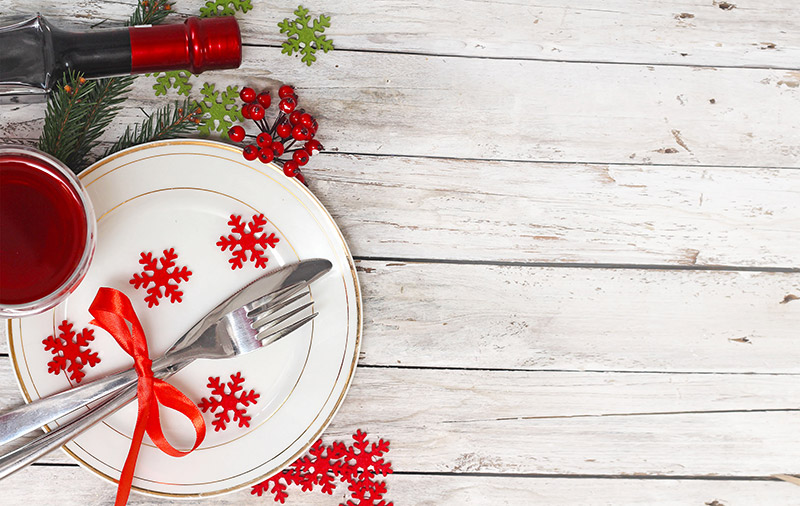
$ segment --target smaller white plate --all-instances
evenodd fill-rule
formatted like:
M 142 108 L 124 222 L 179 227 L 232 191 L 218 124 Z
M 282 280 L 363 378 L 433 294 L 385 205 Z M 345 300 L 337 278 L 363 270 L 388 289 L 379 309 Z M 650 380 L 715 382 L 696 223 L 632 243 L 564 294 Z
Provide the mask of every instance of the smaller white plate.
M 203 496 L 231 491 L 263 479 L 281 470 L 306 450 L 324 430 L 343 399 L 355 369 L 361 330 L 361 308 L 356 274 L 348 248 L 330 215 L 304 186 L 284 176 L 278 167 L 244 160 L 239 150 L 221 143 L 192 140 L 158 142 L 133 148 L 96 163 L 80 176 L 93 202 L 98 222 L 98 242 L 95 256 L 85 280 L 65 302 L 44 314 L 10 322 L 9 337 L 13 361 L 24 396 L 28 401 L 70 388 L 72 383 L 64 372 L 55 376 L 47 371 L 52 354 L 43 347 L 42 340 L 58 333 L 57 327 L 64 319 L 73 323 L 76 331 L 86 328 L 95 329 L 90 348 L 99 353 L 101 361 L 96 367 L 83 367 L 87 381 L 133 365 L 131 360 L 105 331 L 89 324 L 88 308 L 100 285 L 120 289 L 130 298 L 147 334 L 151 357 L 157 357 L 216 304 L 243 285 L 270 270 L 306 258 L 328 258 L 334 269 L 310 287 L 318 316 L 311 324 L 269 347 L 233 359 L 197 361 L 168 380 L 196 403 L 212 394 L 207 385 L 210 376 L 225 382 L 238 372 L 244 377 L 243 388 L 260 394 L 257 403 L 246 408 L 250 426 L 241 427 L 231 420 L 225 430 L 215 431 L 212 412 L 204 413 L 208 433 L 202 445 L 186 458 L 167 457 L 145 437 L 133 481 L 135 491 L 170 496 Z M 82 465 L 110 480 L 117 481 L 129 447 L 136 418 L 136 403 L 132 403 L 64 447 Z M 261 213 L 269 220 L 264 229 L 280 238 L 275 248 L 268 249 L 266 271 L 247 261 L 241 269 L 231 270 L 230 253 L 215 245 L 220 236 L 232 233 L 227 223 L 232 214 L 241 215 L 244 222 Z M 141 272 L 140 254 L 149 251 L 156 257 L 174 247 L 177 266 L 187 266 L 193 274 L 179 286 L 183 293 L 181 302 L 172 303 L 166 297 L 150 308 L 145 301 L 146 291 L 129 283 L 134 273 Z M 169 442 L 184 450 L 192 445 L 194 432 L 186 418 L 162 408 L 162 425 Z

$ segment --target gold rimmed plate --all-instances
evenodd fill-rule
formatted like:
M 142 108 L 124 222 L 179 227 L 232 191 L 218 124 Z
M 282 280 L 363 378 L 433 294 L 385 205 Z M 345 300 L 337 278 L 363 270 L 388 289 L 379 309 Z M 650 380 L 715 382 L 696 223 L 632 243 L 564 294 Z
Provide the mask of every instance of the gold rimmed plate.
M 285 177 L 279 167 L 243 160 L 240 150 L 221 143 L 196 140 L 161 141 L 130 149 L 96 163 L 80 176 L 91 198 L 98 221 L 98 241 L 95 257 L 84 281 L 66 301 L 47 313 L 9 322 L 9 342 L 22 393 L 28 401 L 70 388 L 77 383 L 64 370 L 54 375 L 47 366 L 54 357 L 41 341 L 59 334 L 59 326 L 66 320 L 75 331 L 91 330 L 94 338 L 88 347 L 102 359 L 95 367 L 83 366 L 84 382 L 130 366 L 132 361 L 104 331 L 91 325 L 88 308 L 99 286 L 115 287 L 129 296 L 147 334 L 151 357 L 158 356 L 224 297 L 271 269 L 307 258 L 328 258 L 333 264 L 333 270 L 311 286 L 316 320 L 274 345 L 233 359 L 195 362 L 169 380 L 197 404 L 204 398 L 218 397 L 208 385 L 211 377 L 228 384 L 234 376 L 243 379 L 242 390 L 259 394 L 255 404 L 243 406 L 246 424 L 232 419 L 217 431 L 214 422 L 220 409 L 203 413 L 209 431 L 203 444 L 188 457 L 174 458 L 162 453 L 145 437 L 132 486 L 140 492 L 172 496 L 204 496 L 232 491 L 275 474 L 303 453 L 320 435 L 340 405 L 354 373 L 360 343 L 361 309 L 359 290 L 352 258 L 338 227 L 318 200 L 301 183 Z M 119 478 L 137 415 L 134 402 L 66 445 L 65 450 L 82 465 L 111 481 Z M 265 249 L 266 267 L 260 267 L 248 258 L 240 268 L 232 269 L 230 252 L 216 245 L 221 236 L 238 235 L 229 224 L 232 214 L 249 224 L 255 215 L 267 218 L 262 230 L 279 240 Z M 146 289 L 130 283 L 136 274 L 146 274 L 141 255 L 151 253 L 153 260 L 165 258 L 171 249 L 175 267 L 186 267 L 192 274 L 186 279 L 171 282 L 182 293 L 178 302 L 160 290 L 157 305 L 148 303 Z M 167 410 L 161 410 L 166 437 L 178 448 L 190 448 L 194 436 L 189 421 Z

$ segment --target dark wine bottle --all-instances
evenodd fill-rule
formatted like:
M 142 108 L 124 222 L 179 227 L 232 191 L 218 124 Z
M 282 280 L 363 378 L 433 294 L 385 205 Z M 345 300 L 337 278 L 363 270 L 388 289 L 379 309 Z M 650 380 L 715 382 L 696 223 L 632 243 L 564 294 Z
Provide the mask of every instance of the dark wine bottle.
M 235 17 L 202 18 L 190 17 L 184 23 L 76 31 L 64 30 L 53 26 L 41 15 L 32 16 L 0 19 L 0 102 L 29 102 L 43 99 L 62 75 L 69 70 L 79 71 L 87 78 L 105 77 L 172 70 L 187 70 L 197 74 L 206 70 L 236 68 L 241 64 L 241 36 Z

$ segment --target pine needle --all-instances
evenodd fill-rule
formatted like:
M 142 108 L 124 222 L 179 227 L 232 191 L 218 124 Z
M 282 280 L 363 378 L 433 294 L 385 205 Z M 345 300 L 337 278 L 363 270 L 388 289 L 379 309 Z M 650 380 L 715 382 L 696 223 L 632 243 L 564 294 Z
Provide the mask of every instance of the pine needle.
M 79 74 L 71 71 L 64 74 L 48 98 L 47 110 L 43 130 L 38 143 L 40 149 L 58 158 L 77 173 L 88 165 L 87 158 L 92 149 L 98 145 L 99 139 L 118 113 L 135 78 L 131 76 L 118 77 L 87 81 Z M 158 24 L 172 12 L 172 4 L 166 0 L 139 0 L 136 9 L 126 24 L 130 26 L 153 24 Z
M 77 137 L 74 151 L 66 158 L 65 163 L 78 171 L 83 169 L 88 164 L 86 158 L 90 151 L 98 145 L 98 140 L 122 107 L 119 105 L 126 99 L 126 95 L 134 80 L 131 76 L 122 77 L 101 79 L 93 82 L 93 88 L 87 95 L 86 99 L 91 105 Z
M 38 145 L 39 149 L 48 153 L 65 162 L 75 152 L 77 144 L 81 136 L 81 131 L 75 126 L 84 124 L 92 108 L 92 103 L 87 99 L 94 91 L 95 83 L 84 79 L 81 74 L 71 70 L 65 74 L 65 78 L 52 92 L 48 100 L 44 126 Z
M 143 121 L 132 128 L 128 126 L 118 141 L 106 150 L 105 156 L 129 147 L 148 142 L 173 137 L 191 132 L 195 129 L 199 114 L 199 109 L 195 101 L 187 99 L 181 104 L 177 102 L 162 107 Z
M 139 0 L 136 8 L 126 24 L 129 26 L 136 26 L 143 25 L 158 24 L 166 18 L 172 11 L 172 7 L 174 3 L 163 0 Z

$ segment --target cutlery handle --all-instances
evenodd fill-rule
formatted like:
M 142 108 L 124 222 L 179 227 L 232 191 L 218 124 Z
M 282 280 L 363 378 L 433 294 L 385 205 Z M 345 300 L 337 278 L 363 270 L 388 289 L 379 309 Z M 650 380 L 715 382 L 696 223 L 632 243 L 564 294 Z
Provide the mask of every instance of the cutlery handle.
M 62 417 L 81 407 L 110 395 L 138 378 L 135 370 L 129 369 L 97 380 L 86 384 L 54 395 L 48 396 L 0 414 L 0 445 L 4 444 Z
M 0 456 L 0 480 L 33 462 L 51 451 L 63 445 L 101 420 L 116 411 L 135 398 L 137 385 L 131 384 L 120 392 L 106 399 L 99 405 L 80 417 L 47 433 L 41 435 L 29 443 L 17 449 Z
M 120 386 L 113 395 L 108 395 L 103 398 L 100 404 L 77 418 L 42 435 L 21 447 L 0 455 L 0 480 L 33 462 L 55 449 L 60 447 L 136 398 L 137 382 L 135 372 L 134 379 Z M 164 379 L 179 371 L 189 364 L 191 360 L 181 362 L 171 363 L 154 371 L 154 377 Z M 121 375 L 129 371 L 115 375 Z
M 137 375 L 134 369 L 129 369 L 96 380 L 60 393 L 45 397 L 0 414 L 0 445 L 7 443 L 31 431 L 35 430 L 80 408 L 117 392 L 128 384 L 137 380 Z M 187 355 L 187 353 L 174 353 L 170 355 L 165 355 L 153 362 L 152 367 L 154 372 L 173 368 L 182 355 Z

